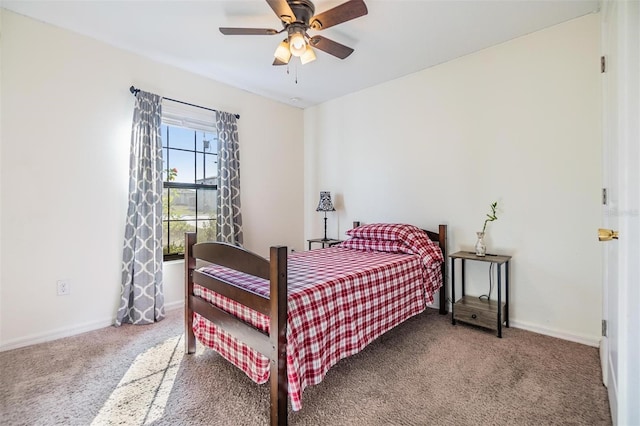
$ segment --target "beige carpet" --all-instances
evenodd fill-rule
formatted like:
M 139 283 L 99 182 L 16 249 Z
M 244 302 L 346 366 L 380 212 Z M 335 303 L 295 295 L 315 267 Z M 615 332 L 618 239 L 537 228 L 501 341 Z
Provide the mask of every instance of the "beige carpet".
M 598 349 L 513 328 L 505 329 L 501 340 L 491 332 L 465 325 L 451 326 L 450 319 L 430 310 L 391 331 L 357 355 L 342 361 L 331 370 L 321 384 L 308 388 L 303 395 L 303 410 L 290 415 L 290 425 L 611 425 L 606 389 L 601 383 Z M 268 425 L 268 385 L 255 385 L 244 374 L 214 353 L 200 347 L 195 355 L 183 355 L 182 312 L 173 310 L 164 321 L 154 325 L 113 327 L 30 347 L 0 353 L 0 425 Z

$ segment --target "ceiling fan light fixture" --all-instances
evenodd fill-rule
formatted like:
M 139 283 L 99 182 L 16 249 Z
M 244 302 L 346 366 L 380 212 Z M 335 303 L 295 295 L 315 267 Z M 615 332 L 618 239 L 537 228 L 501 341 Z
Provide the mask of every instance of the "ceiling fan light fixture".
M 310 37 L 307 31 L 311 29 L 316 30 L 324 30 L 368 14 L 368 10 L 364 0 L 342 0 L 342 3 L 319 14 L 315 14 L 315 6 L 312 0 L 265 0 L 279 19 L 282 26 L 280 30 L 265 28 L 219 27 L 220 32 L 224 35 L 274 35 L 286 32 L 286 39 L 279 45 L 274 54 L 273 66 L 288 65 L 292 56 L 300 57 L 303 64 L 316 60 L 315 48 L 340 59 L 345 59 L 354 51 L 353 49 L 327 38 L 317 35 Z
M 306 41 L 302 33 L 295 32 L 290 35 L 289 40 L 289 46 L 291 54 L 295 56 L 300 57 L 305 53 L 307 45 Z
M 303 65 L 312 61 L 316 60 L 316 56 L 314 51 L 313 50 L 310 45 L 307 45 L 304 53 L 300 58 L 301 62 Z
M 278 46 L 274 54 L 275 58 L 284 63 L 288 63 L 291 57 L 291 52 L 287 40 L 283 40 Z

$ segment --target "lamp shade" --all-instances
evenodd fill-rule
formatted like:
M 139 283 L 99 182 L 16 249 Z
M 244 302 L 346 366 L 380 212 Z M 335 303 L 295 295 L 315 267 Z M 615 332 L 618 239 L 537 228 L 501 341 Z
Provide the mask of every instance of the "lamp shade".
M 316 60 L 316 56 L 311 46 L 307 45 L 306 48 L 305 53 L 300 57 L 302 65 L 313 61 Z
M 275 57 L 280 61 L 284 63 L 288 63 L 291 57 L 291 53 L 289 48 L 289 44 L 287 40 L 283 40 L 279 45 L 276 50 L 274 54 Z
M 321 191 L 320 194 L 320 198 L 318 206 L 316 210 L 317 211 L 325 212 L 330 211 L 335 211 L 335 209 L 332 203 L 331 196 L 329 191 Z

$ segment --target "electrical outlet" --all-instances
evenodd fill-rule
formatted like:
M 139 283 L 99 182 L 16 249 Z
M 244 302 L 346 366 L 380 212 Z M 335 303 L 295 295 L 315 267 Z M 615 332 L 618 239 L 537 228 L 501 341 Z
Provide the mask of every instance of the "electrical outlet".
M 60 280 L 58 281 L 57 282 L 57 294 L 58 296 L 69 295 L 70 293 L 70 286 L 69 281 L 65 280 Z

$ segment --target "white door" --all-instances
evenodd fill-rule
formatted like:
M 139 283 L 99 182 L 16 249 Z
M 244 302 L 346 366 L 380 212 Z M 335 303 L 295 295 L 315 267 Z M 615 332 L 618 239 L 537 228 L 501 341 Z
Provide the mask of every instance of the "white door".
M 612 418 L 615 425 L 640 425 L 640 331 L 640 202 L 640 1 L 604 0 L 602 4 L 602 46 L 607 68 L 603 76 L 603 178 L 608 200 L 603 209 L 603 227 L 619 231 L 619 240 L 603 242 L 604 275 L 603 280 L 603 316 L 608 324 L 607 337 L 602 340 L 601 357 L 603 365 L 603 379 L 608 389 Z
M 617 179 L 618 179 L 617 127 L 615 123 L 617 119 L 617 97 L 616 76 L 614 63 L 617 59 L 617 36 L 615 24 L 616 5 L 612 2 L 606 1 L 602 3 L 601 16 L 602 52 L 604 62 L 600 65 L 607 68 L 602 74 L 603 116 L 603 227 L 613 230 L 619 230 L 617 208 L 619 199 Z M 609 396 L 613 412 L 618 403 L 614 403 L 617 393 L 615 382 L 617 375 L 617 339 L 618 333 L 616 316 L 609 313 L 618 311 L 608 305 L 618 303 L 618 245 L 616 241 L 604 243 L 603 248 L 603 304 L 602 309 L 603 319 L 607 325 L 606 336 L 604 329 L 600 349 L 600 356 L 602 367 L 603 382 L 608 388 L 613 397 Z

